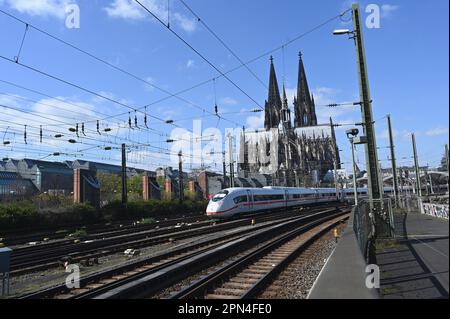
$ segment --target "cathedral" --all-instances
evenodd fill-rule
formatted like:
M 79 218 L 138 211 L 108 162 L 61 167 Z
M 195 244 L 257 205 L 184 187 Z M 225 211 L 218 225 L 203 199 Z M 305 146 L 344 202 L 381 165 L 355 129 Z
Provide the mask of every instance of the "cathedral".
M 243 177 L 251 177 L 259 174 L 270 175 L 272 179 L 272 184 L 277 186 L 308 187 L 323 185 L 323 179 L 329 170 L 340 169 L 340 162 L 333 124 L 331 118 L 329 123 L 318 124 L 314 97 L 310 92 L 303 63 L 302 54 L 299 53 L 299 63 L 297 93 L 293 100 L 294 110 L 294 120 L 292 121 L 284 84 L 280 93 L 275 69 L 272 56 L 270 60 L 270 69 L 268 98 L 265 103 L 264 130 L 250 131 L 243 131 L 240 138 L 240 148 L 238 166 L 238 176 Z

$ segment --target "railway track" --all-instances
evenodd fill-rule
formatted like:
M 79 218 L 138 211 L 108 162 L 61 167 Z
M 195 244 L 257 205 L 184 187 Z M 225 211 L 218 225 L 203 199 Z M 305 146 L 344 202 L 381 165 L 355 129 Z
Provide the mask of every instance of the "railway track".
M 174 262 L 180 262 L 186 258 L 191 257 L 199 253 L 231 240 L 235 239 L 252 231 L 257 231 L 270 226 L 272 224 L 266 224 L 262 224 L 242 230 L 233 230 L 222 236 L 211 239 L 207 239 L 167 252 L 159 254 L 155 256 L 132 262 L 122 266 L 109 269 L 94 274 L 81 279 L 81 289 L 71 290 L 67 289 L 65 285 L 61 285 L 33 293 L 22 296 L 26 299 L 33 298 L 59 298 L 63 299 L 68 298 L 86 298 L 118 284 L 123 284 L 124 280 L 128 281 L 149 273 L 171 265 Z M 286 221 L 294 217 L 287 217 Z M 273 224 L 278 223 L 274 220 Z
M 192 224 L 186 223 L 179 227 L 173 226 L 156 229 L 153 225 L 153 229 L 141 231 L 137 230 L 109 237 L 100 237 L 105 234 L 99 234 L 97 238 L 77 243 L 72 240 L 59 243 L 52 243 L 22 248 L 13 251 L 11 263 L 11 275 L 15 276 L 31 272 L 59 266 L 62 258 L 68 259 L 70 262 L 75 263 L 85 260 L 95 260 L 101 257 L 119 252 L 129 248 L 134 249 L 160 244 L 167 242 L 203 235 L 234 228 L 249 224 L 252 218 L 259 222 L 288 216 L 293 216 L 298 214 L 298 210 L 293 210 L 289 212 L 278 211 L 270 214 L 257 214 L 245 216 L 244 218 L 228 221 L 212 221 L 210 220 Z M 313 211 L 319 209 L 324 208 L 313 208 Z
M 26 245 L 30 242 L 42 242 L 44 238 L 48 238 L 51 241 L 65 241 L 67 236 L 81 229 L 86 230 L 90 235 L 83 236 L 83 239 L 91 239 L 98 234 L 118 233 L 122 232 L 133 231 L 137 229 L 144 230 L 153 228 L 155 224 L 142 224 L 135 221 L 124 221 L 107 224 L 97 224 L 85 226 L 84 225 L 60 227 L 64 229 L 56 229 L 49 231 L 44 231 L 40 230 L 36 231 L 30 230 L 23 230 L 19 232 L 2 232 L 3 243 L 8 246 L 18 246 Z M 188 223 L 198 221 L 205 221 L 209 219 L 206 215 L 194 215 L 171 218 L 162 218 L 156 223 L 161 227 L 166 227 L 175 225 L 183 222 Z M 43 242 L 43 244 L 48 244 L 47 242 Z
M 221 236 L 214 239 L 206 239 L 197 243 L 152 257 L 130 263 L 126 265 L 94 274 L 81 279 L 81 289 L 69 290 L 63 285 L 23 296 L 23 298 L 67 298 L 86 299 L 125 298 L 134 297 L 145 291 L 145 294 L 154 293 L 189 275 L 242 251 L 286 232 L 291 231 L 303 224 L 308 223 L 320 217 L 340 215 L 344 212 L 334 209 L 329 209 L 299 217 L 287 217 L 283 219 L 249 227 L 245 229 L 234 229 Z
M 190 299 L 194 298 L 215 299 L 237 299 L 254 298 L 262 292 L 283 269 L 317 239 L 326 232 L 348 218 L 348 215 L 331 218 L 325 217 L 311 222 L 280 237 L 273 239 L 257 249 L 241 256 L 236 260 L 231 263 L 227 264 L 171 296 L 172 299 Z

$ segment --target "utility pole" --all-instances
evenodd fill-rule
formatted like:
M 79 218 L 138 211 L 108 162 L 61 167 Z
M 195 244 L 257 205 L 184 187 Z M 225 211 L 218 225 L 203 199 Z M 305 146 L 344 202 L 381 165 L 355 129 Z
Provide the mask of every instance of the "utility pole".
M 223 176 L 225 188 L 227 187 L 226 184 L 227 184 L 226 181 L 226 154 L 225 156 L 226 152 L 224 151 L 222 152 L 223 158 Z
M 364 45 L 359 4 L 353 4 L 352 8 L 353 16 L 354 31 L 353 31 L 356 48 L 358 75 L 359 73 L 359 87 L 361 102 L 362 119 L 364 134 L 367 139 L 367 143 L 365 144 L 366 158 L 366 167 L 368 178 L 368 185 L 369 197 L 371 201 L 375 199 L 381 199 L 383 194 L 382 189 L 382 185 L 380 185 L 378 159 L 373 117 L 371 104 L 372 102 L 371 98 L 368 78 L 366 61 Z
M 178 154 L 179 160 L 179 170 L 178 174 L 179 192 L 179 200 L 181 204 L 184 200 L 184 194 L 183 175 L 182 158 L 182 154 L 181 150 Z
M 333 151 L 332 150 L 333 156 L 333 161 L 334 177 L 334 181 L 336 192 L 336 198 L 339 199 L 338 181 L 337 166 L 337 152 L 338 152 L 336 144 L 334 128 L 334 126 L 331 116 L 330 118 L 330 123 L 332 143 Z
M 229 156 L 230 174 L 230 187 L 233 188 L 234 186 L 234 170 L 233 151 L 233 138 L 231 134 L 231 133 L 228 134 L 229 144 Z
M 356 174 L 356 166 L 354 148 L 354 140 L 352 137 L 351 141 L 352 157 L 353 175 L 353 186 L 354 190 L 355 206 L 358 206 L 358 192 Z
M 449 151 L 448 144 L 446 144 L 445 147 L 445 154 L 446 160 L 447 170 L 448 174 L 450 172 L 449 163 Z M 447 178 L 447 183 L 448 191 L 450 194 L 450 173 L 449 176 Z
M 395 148 L 394 143 L 393 134 L 390 115 L 387 115 L 388 128 L 389 132 L 390 147 L 391 159 L 392 171 L 393 177 L 393 181 L 394 197 L 397 204 L 398 201 L 399 191 L 397 173 L 396 161 L 395 152 Z
M 126 164 L 126 144 L 122 144 L 122 149 L 121 147 L 122 155 L 122 165 L 121 170 L 122 188 L 122 205 L 125 207 L 127 207 L 127 183 Z
M 417 153 L 416 142 L 415 138 L 415 134 L 413 132 L 412 136 L 412 140 L 414 156 L 415 169 L 416 177 L 416 185 L 417 193 L 420 199 L 422 197 L 422 193 L 420 177 L 419 165 Z

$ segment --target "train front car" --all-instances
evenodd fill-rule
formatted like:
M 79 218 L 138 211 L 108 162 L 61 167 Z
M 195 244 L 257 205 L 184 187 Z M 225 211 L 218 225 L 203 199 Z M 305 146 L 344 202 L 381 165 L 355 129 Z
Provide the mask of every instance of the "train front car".
M 215 195 L 209 202 L 207 206 L 206 212 L 207 216 L 215 218 L 229 218 L 237 213 L 236 208 L 237 210 L 236 204 L 233 200 L 234 196 L 240 192 L 240 190 L 235 188 L 227 189 L 222 190 Z

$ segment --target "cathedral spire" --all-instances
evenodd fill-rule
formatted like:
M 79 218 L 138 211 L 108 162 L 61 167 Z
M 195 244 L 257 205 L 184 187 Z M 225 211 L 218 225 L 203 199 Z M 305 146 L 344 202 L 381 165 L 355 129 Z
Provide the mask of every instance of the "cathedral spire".
M 295 126 L 298 127 L 309 126 L 313 125 L 313 119 L 315 116 L 315 112 L 312 107 L 311 94 L 310 96 L 309 88 L 303 63 L 302 54 L 303 53 L 299 52 L 299 71 L 298 76 L 297 95 L 295 109 Z
M 287 124 L 287 128 L 291 128 L 291 120 L 290 113 L 287 96 L 286 95 L 285 86 L 283 82 L 283 87 L 282 92 L 283 90 L 282 107 L 281 113 L 282 115 L 282 121 Z
M 274 128 L 278 127 L 280 120 L 280 116 L 279 116 L 282 106 L 277 78 L 276 75 L 275 68 L 273 62 L 273 58 L 271 55 L 270 60 L 270 67 L 269 84 L 269 88 L 268 99 L 265 106 L 265 128 L 267 129 Z
M 312 93 L 311 98 L 311 111 L 312 121 L 311 125 L 316 126 L 318 125 L 316 112 L 314 96 Z
M 287 109 L 288 107 L 288 101 L 286 96 L 285 87 L 284 83 L 283 82 L 283 87 L 282 89 L 283 93 L 282 104 L 282 108 Z

